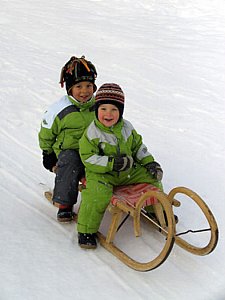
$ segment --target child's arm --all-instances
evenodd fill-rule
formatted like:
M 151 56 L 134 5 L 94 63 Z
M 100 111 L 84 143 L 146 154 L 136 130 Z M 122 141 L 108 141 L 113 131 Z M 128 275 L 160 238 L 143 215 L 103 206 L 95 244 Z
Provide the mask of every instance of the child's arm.
M 53 167 L 55 167 L 57 162 L 57 157 L 55 153 L 52 148 L 53 144 L 55 143 L 56 137 L 52 132 L 50 129 L 47 129 L 43 127 L 41 127 L 41 129 L 39 133 L 39 143 L 40 147 L 43 151 L 42 150 L 43 160 L 43 166 L 48 170 L 52 172 L 53 172 Z
M 134 154 L 136 158 L 142 165 L 146 167 L 147 171 L 151 174 L 152 177 L 159 181 L 161 181 L 163 176 L 163 171 L 159 163 L 157 163 L 151 153 L 149 152 L 148 151 L 147 147 L 143 144 L 142 140 L 142 136 L 140 135 L 134 130 L 133 134 L 134 134 Z
M 133 129 L 133 136 L 132 151 L 134 160 L 138 161 L 140 164 L 145 165 L 149 163 L 154 161 L 154 159 L 153 155 L 149 152 L 147 146 L 143 143 L 142 136 L 136 132 L 137 131 Z
M 151 174 L 152 177 L 159 181 L 161 181 L 161 180 L 163 176 L 163 171 L 159 163 L 157 163 L 154 159 L 153 155 L 148 151 L 147 147 L 143 144 L 142 137 L 141 135 L 137 133 L 135 129 L 133 128 L 132 132 L 133 136 L 133 140 L 132 147 L 133 158 L 141 164 L 146 167 L 147 171 Z
M 49 154 L 54 151 L 53 150 L 52 147 L 56 140 L 57 136 L 58 127 L 57 122 L 57 117 L 56 119 L 57 113 L 56 115 L 53 109 L 53 112 L 51 108 L 44 113 L 41 125 L 41 128 L 38 135 L 39 141 L 39 145 L 42 150 Z
M 81 158 L 82 161 L 86 168 L 92 171 L 93 172 L 100 173 L 104 173 L 114 171 L 118 172 L 125 171 L 132 167 L 133 163 L 133 158 L 130 156 L 125 155 L 115 156 L 110 156 L 104 155 L 103 151 L 99 147 L 99 140 L 100 139 L 96 138 L 92 140 L 89 139 L 86 134 L 84 134 L 79 143 L 79 151 Z
M 45 123 L 45 114 L 44 116 L 38 136 L 39 140 L 39 145 L 42 150 L 43 160 L 43 166 L 48 170 L 52 172 L 53 172 L 53 169 L 56 165 L 57 161 L 57 157 L 54 151 L 53 150 L 53 146 L 57 138 L 56 132 L 55 134 L 53 129 L 57 129 L 55 131 L 57 130 L 58 126 L 56 121 L 54 119 L 54 122 L 50 125 L 52 126 L 46 126 Z
M 86 168 L 87 168 L 93 172 L 100 173 L 104 173 L 109 172 L 113 170 L 113 164 L 114 162 L 109 157 L 104 155 L 100 155 L 100 150 L 98 146 L 98 142 L 96 138 L 96 140 L 92 140 L 90 141 L 87 137 L 85 133 L 80 140 L 79 145 L 79 151 L 81 159 Z
M 40 148 L 48 154 L 49 154 L 54 151 L 53 150 L 52 147 L 56 140 L 56 136 L 53 132 L 51 128 L 49 129 L 42 126 L 41 125 L 41 129 L 38 136 L 39 138 L 39 144 Z

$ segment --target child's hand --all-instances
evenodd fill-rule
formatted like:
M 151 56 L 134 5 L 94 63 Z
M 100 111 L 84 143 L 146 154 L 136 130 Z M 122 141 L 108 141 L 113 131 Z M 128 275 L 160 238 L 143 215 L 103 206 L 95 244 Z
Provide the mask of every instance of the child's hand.
M 57 162 L 57 158 L 55 153 L 54 151 L 49 154 L 45 151 L 43 151 L 43 166 L 48 170 L 52 172 L 53 172 L 53 167 L 55 167 Z
M 113 170 L 116 171 L 124 171 L 129 169 L 132 168 L 133 162 L 133 158 L 130 156 L 119 156 L 114 158 Z
M 57 169 L 57 166 L 56 165 L 52 167 L 52 172 L 55 173 L 56 173 Z
M 163 176 L 163 171 L 161 167 L 158 162 L 153 161 L 155 162 L 148 163 L 145 167 L 147 170 L 156 180 L 161 181 Z

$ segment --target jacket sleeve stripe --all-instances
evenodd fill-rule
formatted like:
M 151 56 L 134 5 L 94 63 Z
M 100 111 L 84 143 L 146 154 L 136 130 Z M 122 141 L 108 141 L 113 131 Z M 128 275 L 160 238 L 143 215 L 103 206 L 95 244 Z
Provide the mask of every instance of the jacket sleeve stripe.
M 89 163 L 89 164 L 101 166 L 106 167 L 108 163 L 108 157 L 106 156 L 93 155 L 91 156 L 87 159 L 86 158 L 85 163 Z
M 150 156 L 151 156 L 153 155 L 149 152 L 148 152 L 147 148 L 143 143 L 137 152 L 136 156 L 139 161 L 140 159 L 140 161 L 144 158 Z

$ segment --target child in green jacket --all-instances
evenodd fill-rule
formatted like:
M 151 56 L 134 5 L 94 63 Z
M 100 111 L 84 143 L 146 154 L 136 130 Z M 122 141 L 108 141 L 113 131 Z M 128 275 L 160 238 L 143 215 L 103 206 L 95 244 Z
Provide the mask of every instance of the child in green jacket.
M 109 83 L 102 85 L 96 93 L 95 114 L 95 120 L 89 125 L 80 141 L 80 154 L 82 161 L 85 166 L 86 182 L 86 188 L 82 192 L 82 201 L 79 209 L 77 231 L 78 229 L 78 243 L 83 248 L 96 248 L 96 233 L 98 230 L 104 214 L 112 196 L 114 186 L 126 185 L 137 183 L 149 183 L 161 189 L 162 189 L 161 181 L 163 172 L 159 164 L 155 162 L 152 155 L 142 141 L 142 137 L 134 128 L 131 123 L 123 119 L 124 101 L 124 94 L 121 88 L 117 84 Z
M 59 204 L 59 209 L 57 215 L 58 222 L 70 222 L 73 217 L 73 206 L 77 201 L 79 180 L 84 176 L 84 167 L 81 161 L 79 153 L 79 141 L 88 125 L 94 120 L 94 113 L 92 109 L 95 100 L 93 95 L 96 90 L 95 81 L 97 74 L 95 67 L 91 62 L 86 60 L 84 56 L 79 58 L 73 56 L 65 65 L 62 69 L 60 81 L 62 88 L 65 81 L 67 94 L 51 106 L 45 113 L 43 118 L 39 135 L 39 144 L 43 154 L 43 164 L 45 168 L 52 172 L 56 172 L 55 184 L 53 194 L 53 201 Z

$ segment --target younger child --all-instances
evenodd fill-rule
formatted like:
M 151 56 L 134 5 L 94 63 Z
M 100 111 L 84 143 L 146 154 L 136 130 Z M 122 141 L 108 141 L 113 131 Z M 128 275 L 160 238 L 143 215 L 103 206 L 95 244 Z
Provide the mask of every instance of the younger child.
M 43 118 L 39 135 L 39 143 L 40 147 L 43 151 L 43 164 L 45 168 L 52 172 L 56 172 L 55 185 L 53 195 L 53 201 L 59 204 L 59 209 L 57 215 L 58 222 L 70 222 L 73 217 L 73 206 L 77 201 L 79 180 L 84 176 L 84 168 L 79 155 L 79 141 L 85 129 L 94 120 L 94 112 L 91 108 L 94 103 L 94 98 L 93 94 L 96 90 L 95 81 L 97 74 L 95 67 L 91 62 L 86 60 L 84 56 L 79 58 L 73 56 L 65 65 L 62 69 L 60 81 L 62 88 L 65 81 L 67 94 L 49 108 L 45 113 Z
M 113 186 L 125 185 L 139 183 L 150 183 L 161 189 L 162 189 L 161 181 L 163 172 L 159 164 L 155 162 L 152 155 L 142 141 L 142 137 L 134 128 L 131 123 L 123 119 L 124 101 L 124 94 L 121 88 L 117 84 L 111 83 L 107 83 L 102 85 L 96 93 L 95 114 L 95 120 L 89 125 L 80 141 L 80 154 L 82 161 L 85 166 L 86 178 L 86 188 L 82 192 L 82 200 L 79 211 L 78 218 L 78 243 L 83 248 L 96 248 L 96 233 L 98 230 L 105 211 L 110 201 L 113 191 Z

